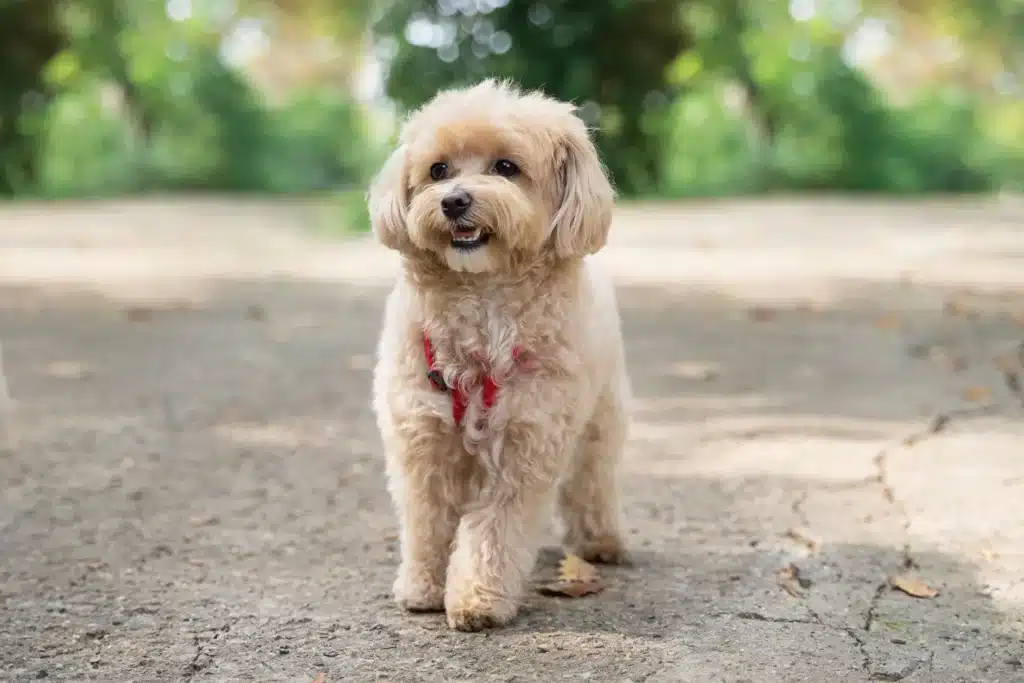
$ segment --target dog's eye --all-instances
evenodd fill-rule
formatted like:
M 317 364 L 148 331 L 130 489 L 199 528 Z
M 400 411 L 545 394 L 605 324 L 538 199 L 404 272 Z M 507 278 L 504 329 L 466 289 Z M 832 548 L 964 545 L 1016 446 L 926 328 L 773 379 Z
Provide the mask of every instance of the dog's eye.
M 448 165 L 441 162 L 433 164 L 430 168 L 430 176 L 432 180 L 437 181 L 445 179 L 448 174 Z
M 494 171 L 496 174 L 506 178 L 511 178 L 519 175 L 520 171 L 519 167 L 514 163 L 507 159 L 500 159 L 494 163 Z

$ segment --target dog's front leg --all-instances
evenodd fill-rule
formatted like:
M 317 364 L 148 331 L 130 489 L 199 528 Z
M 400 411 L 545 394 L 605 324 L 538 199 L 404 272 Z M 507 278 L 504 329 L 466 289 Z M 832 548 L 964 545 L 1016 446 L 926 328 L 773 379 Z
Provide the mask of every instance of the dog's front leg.
M 445 604 L 449 626 L 463 631 L 477 631 L 506 624 L 515 617 L 527 578 L 534 564 L 544 521 L 551 509 L 568 439 L 531 426 L 507 428 L 503 445 L 486 466 L 486 484 L 462 516 L 457 532 L 455 548 L 448 568 Z
M 441 435 L 436 425 L 415 423 L 400 431 L 404 438 L 398 439 L 388 461 L 390 489 L 400 522 L 401 562 L 394 585 L 394 597 L 400 606 L 411 612 L 440 611 L 444 609 L 445 580 L 451 545 L 454 539 L 459 519 L 458 512 L 465 484 L 467 466 L 455 442 Z

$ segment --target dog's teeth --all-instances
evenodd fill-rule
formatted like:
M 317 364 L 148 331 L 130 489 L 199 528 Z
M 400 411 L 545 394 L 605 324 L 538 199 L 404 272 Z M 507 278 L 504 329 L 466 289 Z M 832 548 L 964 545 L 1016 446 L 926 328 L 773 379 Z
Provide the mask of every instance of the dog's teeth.
M 472 234 L 466 235 L 453 235 L 453 242 L 474 242 L 480 238 L 480 230 L 475 230 Z

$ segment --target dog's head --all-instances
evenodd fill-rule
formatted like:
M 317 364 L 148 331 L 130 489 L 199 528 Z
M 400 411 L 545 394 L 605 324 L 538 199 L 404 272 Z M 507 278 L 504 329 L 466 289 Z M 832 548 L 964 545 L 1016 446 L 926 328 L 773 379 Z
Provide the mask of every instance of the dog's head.
M 467 89 L 443 92 L 410 117 L 401 132 L 399 144 L 370 188 L 369 205 L 373 229 L 381 243 L 409 255 L 431 253 L 452 270 L 477 273 L 499 271 L 518 257 L 520 261 L 549 250 L 560 259 L 576 258 L 600 250 L 606 242 L 615 195 L 584 124 L 573 112 L 573 106 L 536 93 L 523 94 L 509 85 L 489 80 Z

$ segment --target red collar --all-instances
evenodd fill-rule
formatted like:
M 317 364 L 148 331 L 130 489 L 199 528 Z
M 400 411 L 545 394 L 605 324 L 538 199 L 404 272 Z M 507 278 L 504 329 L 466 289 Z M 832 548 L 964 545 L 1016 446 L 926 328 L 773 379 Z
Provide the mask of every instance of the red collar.
M 461 425 L 468 406 L 468 397 L 465 391 L 458 386 L 449 387 L 444 380 L 442 372 L 435 365 L 435 352 L 434 347 L 427 333 L 423 332 L 423 345 L 425 358 L 428 370 L 427 377 L 436 389 L 450 394 L 452 398 L 452 412 L 454 421 L 457 425 Z M 493 376 L 489 375 L 484 379 L 482 390 L 483 406 L 485 410 L 490 409 L 495 402 L 500 384 Z M 517 346 L 513 351 L 513 359 L 517 359 L 521 351 Z

